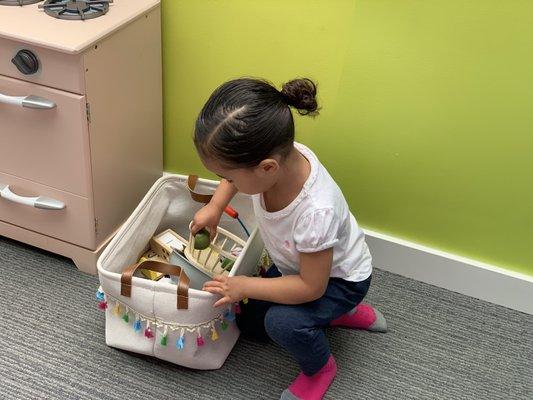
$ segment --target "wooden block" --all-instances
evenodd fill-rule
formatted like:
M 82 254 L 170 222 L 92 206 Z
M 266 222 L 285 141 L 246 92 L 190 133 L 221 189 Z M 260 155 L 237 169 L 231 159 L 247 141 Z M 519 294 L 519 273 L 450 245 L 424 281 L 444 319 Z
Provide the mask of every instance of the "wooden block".
M 152 238 L 150 242 L 151 249 L 155 252 L 161 257 L 165 259 L 165 262 L 169 262 L 170 255 L 174 249 L 183 254 L 184 250 L 187 245 L 187 241 L 175 232 L 170 229 L 167 229 Z

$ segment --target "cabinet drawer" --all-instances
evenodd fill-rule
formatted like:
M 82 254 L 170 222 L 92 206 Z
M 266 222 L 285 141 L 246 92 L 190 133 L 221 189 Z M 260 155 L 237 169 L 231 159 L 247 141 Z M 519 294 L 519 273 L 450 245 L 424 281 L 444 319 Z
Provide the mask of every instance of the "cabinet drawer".
M 95 229 L 94 214 L 91 202 L 88 199 L 55 189 L 33 182 L 6 174 L 0 172 L 0 220 L 24 228 L 74 244 L 91 249 L 95 249 Z M 36 196 L 38 205 L 45 208 L 37 208 L 27 204 L 35 202 Z M 60 207 L 63 202 L 64 209 L 46 209 L 46 207 Z
M 67 54 L 3 38 L 0 39 L 0 74 L 14 78 L 72 92 L 83 94 L 85 93 L 84 71 L 82 55 Z M 29 50 L 35 56 L 38 61 L 39 66 L 37 72 L 32 74 L 26 75 L 19 71 L 15 64 L 11 61 L 20 50 Z
M 70 93 L 14 79 L 0 75 L 0 171 L 58 189 L 85 197 L 90 195 L 90 157 L 85 96 Z M 42 106 L 53 107 L 49 109 L 30 108 L 39 106 L 34 97 L 19 105 L 24 96 L 36 96 L 47 101 Z

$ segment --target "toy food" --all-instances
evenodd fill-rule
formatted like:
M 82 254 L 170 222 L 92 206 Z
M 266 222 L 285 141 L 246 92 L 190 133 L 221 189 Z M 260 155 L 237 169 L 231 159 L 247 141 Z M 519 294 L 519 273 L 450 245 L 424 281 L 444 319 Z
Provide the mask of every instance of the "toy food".
M 226 271 L 231 271 L 235 261 L 230 259 L 231 258 L 223 258 L 221 264 L 221 268 Z
M 195 236 L 194 247 L 197 250 L 204 250 L 208 248 L 210 244 L 210 233 L 204 228 L 197 232 Z

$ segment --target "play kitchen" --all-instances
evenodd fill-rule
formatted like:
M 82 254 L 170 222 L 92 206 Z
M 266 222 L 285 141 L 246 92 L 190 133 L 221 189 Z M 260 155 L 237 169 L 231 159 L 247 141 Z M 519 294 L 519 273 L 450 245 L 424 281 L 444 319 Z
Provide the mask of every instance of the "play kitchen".
M 126 0 L 92 1 L 70 0 L 0 0 L 0 235 L 7 237 L 72 258 L 78 269 L 91 273 L 96 273 L 96 260 L 113 235 L 153 184 L 162 174 L 162 99 L 160 5 L 158 0 Z

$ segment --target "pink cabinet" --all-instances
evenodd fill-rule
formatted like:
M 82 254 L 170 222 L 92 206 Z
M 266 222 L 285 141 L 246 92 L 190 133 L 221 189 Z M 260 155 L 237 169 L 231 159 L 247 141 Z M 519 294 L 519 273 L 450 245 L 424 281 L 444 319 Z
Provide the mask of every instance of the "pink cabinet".
M 57 21 L 38 10 L 36 6 L 11 7 L 0 15 L 0 234 L 71 258 L 80 270 L 95 274 L 97 258 L 114 233 L 131 213 L 152 185 L 162 174 L 162 88 L 160 22 L 159 0 L 115 0 L 107 14 L 97 19 L 85 21 Z M 29 49 L 39 61 L 38 72 L 24 75 L 10 60 L 21 49 Z M 25 33 L 13 23 L 20 14 L 40 22 L 27 26 L 27 41 L 21 36 Z M 41 22 L 50 32 L 39 26 Z M 61 29 L 54 34 L 56 25 Z

